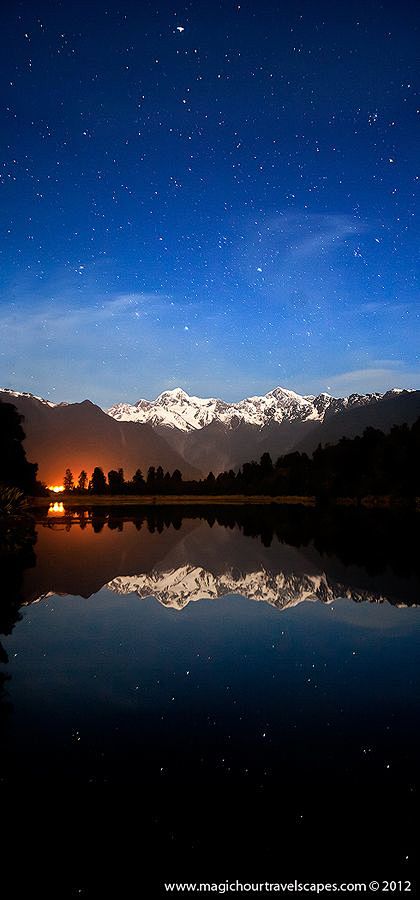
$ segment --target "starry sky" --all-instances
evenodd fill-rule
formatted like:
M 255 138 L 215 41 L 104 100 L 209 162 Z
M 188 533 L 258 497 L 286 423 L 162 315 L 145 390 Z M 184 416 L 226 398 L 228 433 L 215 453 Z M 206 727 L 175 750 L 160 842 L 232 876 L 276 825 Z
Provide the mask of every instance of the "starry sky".
M 264 0 L 168 2 L 22 1 L 5 7 L 1 32 L 0 287 L 0 385 L 60 401 L 90 398 L 104 407 L 121 400 L 133 401 L 179 386 L 194 394 L 234 400 L 282 386 L 307 394 L 325 390 L 337 395 L 398 387 L 420 387 L 418 252 L 419 125 L 418 60 L 420 14 L 418 2 L 310 0 L 279 2 Z

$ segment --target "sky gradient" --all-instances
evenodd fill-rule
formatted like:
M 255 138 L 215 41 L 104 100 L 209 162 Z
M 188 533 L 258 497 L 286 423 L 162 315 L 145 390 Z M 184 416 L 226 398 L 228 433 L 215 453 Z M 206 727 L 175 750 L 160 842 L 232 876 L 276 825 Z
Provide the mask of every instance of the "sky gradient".
M 420 387 L 418 252 L 419 127 L 418 58 L 420 13 L 417 2 L 265 2 L 109 3 L 23 2 L 6 8 L 1 35 L 1 109 L 0 385 L 32 392 L 56 401 L 90 398 L 105 407 L 123 399 L 132 402 L 178 385 L 193 394 L 235 400 L 283 385 L 304 394 L 326 390 L 337 395 L 398 387 Z

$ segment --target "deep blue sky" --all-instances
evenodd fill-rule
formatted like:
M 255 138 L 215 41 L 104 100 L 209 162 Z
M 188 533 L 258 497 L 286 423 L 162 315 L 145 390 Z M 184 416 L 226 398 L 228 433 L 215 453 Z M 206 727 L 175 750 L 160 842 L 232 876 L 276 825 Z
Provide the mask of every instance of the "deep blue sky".
M 398 386 L 420 388 L 418 253 L 419 124 L 418 57 L 420 13 L 417 2 L 268 2 L 264 0 L 169 2 L 26 2 L 7 4 L 1 33 L 1 306 L 0 384 L 55 399 L 79 400 L 87 396 L 105 406 L 122 399 L 133 401 L 179 385 L 191 393 L 234 400 L 281 385 L 306 393 L 328 390 L 336 395 Z

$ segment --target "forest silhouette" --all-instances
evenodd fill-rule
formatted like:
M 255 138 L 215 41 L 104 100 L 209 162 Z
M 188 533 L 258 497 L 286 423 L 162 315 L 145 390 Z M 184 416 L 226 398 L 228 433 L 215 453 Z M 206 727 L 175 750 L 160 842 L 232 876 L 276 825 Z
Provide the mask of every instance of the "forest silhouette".
M 404 497 L 414 497 L 420 495 L 420 478 L 418 462 L 420 455 L 420 418 L 411 427 L 404 425 L 394 426 L 388 434 L 368 427 L 362 435 L 354 438 L 342 438 L 337 444 L 318 447 L 310 457 L 305 453 L 295 452 L 279 457 L 275 463 L 268 452 L 264 453 L 258 461 L 245 462 L 236 473 L 231 469 L 215 476 L 211 471 L 204 479 L 184 481 L 179 468 L 171 473 L 158 466 L 150 466 L 145 476 L 139 467 L 130 480 L 125 480 L 123 469 L 111 470 L 106 475 L 100 467 L 95 467 L 89 482 L 86 473 L 82 470 L 75 485 L 72 472 L 67 468 L 63 483 L 67 491 L 97 495 L 193 495 L 224 496 L 235 495 L 256 496 L 314 496 L 319 498 L 338 497 L 362 498 L 368 495 Z
M 139 466 L 131 478 L 127 479 L 122 468 L 112 469 L 107 473 L 97 465 L 90 476 L 84 469 L 75 477 L 71 469 L 66 469 L 63 479 L 64 493 L 81 495 L 138 496 L 204 495 L 209 496 L 311 496 L 321 499 L 344 497 L 361 498 L 371 495 L 411 498 L 420 496 L 420 418 L 410 428 L 407 424 L 396 425 L 386 434 L 369 426 L 360 437 L 342 438 L 338 443 L 318 447 L 311 456 L 297 451 L 281 456 L 274 462 L 268 452 L 263 453 L 259 461 L 246 462 L 235 472 L 232 468 L 217 475 L 210 471 L 206 477 L 198 480 L 184 480 L 180 470 L 166 471 L 159 465 L 149 467 L 145 474 Z M 38 464 L 27 461 L 23 443 L 25 436 L 22 426 L 22 419 L 13 404 L 0 403 L 0 485 L 5 489 L 15 486 L 26 495 L 42 494 L 42 487 L 36 478 Z

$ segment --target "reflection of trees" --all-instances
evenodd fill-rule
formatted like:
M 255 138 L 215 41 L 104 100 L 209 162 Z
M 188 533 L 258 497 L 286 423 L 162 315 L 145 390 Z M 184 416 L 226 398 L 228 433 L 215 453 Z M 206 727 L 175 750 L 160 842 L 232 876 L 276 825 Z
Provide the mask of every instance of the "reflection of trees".
M 106 523 L 111 530 L 123 530 L 123 522 L 132 521 L 138 532 L 144 527 L 152 534 L 160 533 L 169 528 L 180 530 L 183 519 L 205 520 L 211 528 L 216 524 L 231 530 L 238 528 L 245 537 L 258 538 L 266 548 L 276 542 L 288 544 L 298 548 L 313 545 L 319 553 L 338 558 L 345 565 L 361 565 L 369 575 L 381 574 L 389 567 L 398 575 L 420 574 L 420 558 L 418 552 L 420 522 L 418 514 L 411 511 L 359 509 L 350 507 L 313 508 L 287 505 L 237 505 L 201 506 L 185 504 L 181 506 L 145 506 L 130 510 L 126 507 L 111 506 L 89 507 L 89 514 L 94 532 L 99 533 Z
M 124 531 L 123 530 L 123 526 L 124 524 L 123 519 L 115 517 L 116 516 L 110 516 L 107 523 L 110 530 L 117 530 L 120 532 Z
M 9 517 L 5 520 L 0 521 L 0 564 L 2 575 L 2 589 L 0 601 L 0 634 L 9 635 L 21 617 L 19 610 L 23 600 L 23 574 L 25 569 L 34 566 L 36 562 L 34 547 L 36 539 L 34 519 L 24 515 L 17 517 Z M 5 685 L 10 676 L 6 672 L 0 671 L 0 713 L 9 708 L 6 698 Z M 7 653 L 0 642 L 0 664 L 8 664 Z
M 35 528 L 35 523 L 30 517 L 23 516 L 6 523 L 0 522 L 0 563 L 2 575 L 2 595 L 0 601 L 0 634 L 10 634 L 14 625 L 19 618 L 19 608 L 23 600 L 22 582 L 24 569 L 35 566 L 36 558 L 34 547 L 36 539 Z
M 95 533 L 100 533 L 105 525 L 107 517 L 106 512 L 103 508 L 100 507 L 96 508 L 92 508 L 91 513 L 92 528 Z

